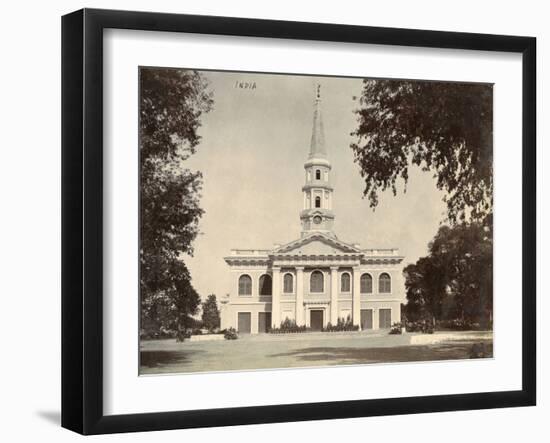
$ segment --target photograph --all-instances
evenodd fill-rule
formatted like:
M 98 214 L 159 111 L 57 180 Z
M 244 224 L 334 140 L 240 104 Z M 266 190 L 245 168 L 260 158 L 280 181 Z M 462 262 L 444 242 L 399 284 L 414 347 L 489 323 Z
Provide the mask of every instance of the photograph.
M 465 82 L 225 71 L 173 67 L 139 66 L 139 242 L 139 375 L 320 367 L 493 358 L 493 84 Z

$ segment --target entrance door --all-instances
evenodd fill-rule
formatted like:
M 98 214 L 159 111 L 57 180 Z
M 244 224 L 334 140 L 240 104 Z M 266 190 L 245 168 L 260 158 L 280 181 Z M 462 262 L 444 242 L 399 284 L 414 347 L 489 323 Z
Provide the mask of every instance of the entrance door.
M 373 329 L 373 313 L 372 309 L 363 309 L 365 310 L 361 310 L 361 328 L 362 330 Z
M 391 309 L 380 309 L 379 312 L 379 328 L 382 329 L 387 329 L 391 328 Z
M 323 311 L 321 310 L 311 310 L 310 313 L 310 324 L 311 330 L 316 331 L 321 331 L 323 326 Z
M 258 332 L 260 333 L 264 333 L 268 332 L 271 326 L 271 312 L 259 312 L 258 317 Z
M 250 333 L 251 331 L 251 313 L 249 312 L 239 312 L 238 315 L 238 332 L 241 333 Z

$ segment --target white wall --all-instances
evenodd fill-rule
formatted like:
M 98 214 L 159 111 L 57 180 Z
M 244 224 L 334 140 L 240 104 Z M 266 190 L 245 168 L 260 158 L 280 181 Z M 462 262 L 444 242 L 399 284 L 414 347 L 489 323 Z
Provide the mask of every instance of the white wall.
M 0 438 L 5 441 L 74 441 L 82 438 L 58 427 L 60 397 L 60 16 L 81 6 L 283 19 L 505 34 L 538 36 L 539 117 L 539 150 L 542 144 L 543 124 L 550 116 L 542 113 L 543 101 L 547 110 L 550 105 L 549 89 L 542 90 L 541 78 L 550 76 L 548 12 L 544 10 L 545 2 L 533 0 L 519 2 L 466 0 L 444 4 L 435 0 L 376 2 L 341 1 L 301 3 L 291 0 L 260 2 L 252 0 L 175 2 L 167 0 L 53 1 L 47 2 L 5 1 L 2 8 L 0 88 L 1 138 L 0 184 L 2 216 L 0 220 L 1 300 L 0 331 L 2 355 L 0 366 L 0 412 L 2 419 Z M 443 434 L 446 442 L 521 441 L 526 437 L 547 436 L 546 422 L 550 411 L 548 381 L 541 376 L 539 380 L 539 407 L 529 408 L 284 424 L 99 437 L 93 441 L 194 441 L 211 442 L 256 441 L 269 442 L 317 440 L 334 442 L 343 439 L 381 441 L 441 442 Z M 550 328 L 539 328 L 539 374 L 548 373 L 548 341 Z M 539 296 L 539 313 L 550 310 L 548 301 Z M 541 233 L 547 252 L 550 248 L 548 233 Z M 549 284 L 543 282 L 538 294 L 549 293 Z M 538 253 L 545 258 L 544 269 L 549 267 L 548 253 Z M 543 180 L 539 162 L 539 190 Z M 546 173 L 550 173 L 547 154 L 545 159 Z M 548 224 L 547 205 L 542 216 Z M 548 206 L 548 180 L 544 181 Z

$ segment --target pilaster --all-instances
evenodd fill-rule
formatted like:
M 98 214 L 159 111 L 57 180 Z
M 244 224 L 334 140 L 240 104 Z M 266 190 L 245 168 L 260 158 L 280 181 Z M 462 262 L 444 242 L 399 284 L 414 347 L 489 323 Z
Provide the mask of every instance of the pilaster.
M 300 326 L 305 324 L 304 305 L 304 267 L 296 267 L 296 324 Z
M 279 328 L 281 323 L 280 314 L 280 292 L 281 294 L 280 286 L 280 267 L 273 267 L 272 270 L 272 328 Z
M 338 266 L 333 266 L 329 269 L 331 269 L 331 300 L 330 317 L 330 321 L 334 326 L 337 322 L 338 318 Z
M 359 267 L 353 267 L 353 289 L 352 300 L 353 324 L 361 326 L 360 323 L 360 272 Z

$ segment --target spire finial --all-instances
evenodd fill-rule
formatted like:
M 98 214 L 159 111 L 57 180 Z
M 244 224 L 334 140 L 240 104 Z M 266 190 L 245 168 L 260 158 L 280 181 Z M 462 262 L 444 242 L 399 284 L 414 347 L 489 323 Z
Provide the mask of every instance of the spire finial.
M 321 113 L 321 87 L 320 83 L 317 83 L 315 97 L 313 121 L 313 128 L 310 149 L 309 158 L 327 158 L 327 152 L 325 146 L 323 125 Z

